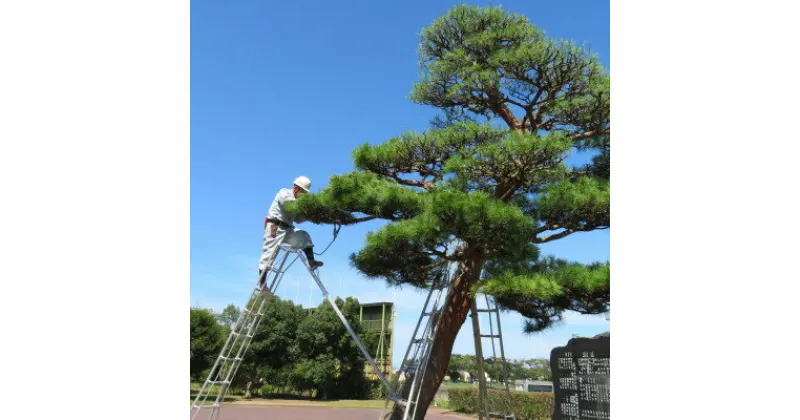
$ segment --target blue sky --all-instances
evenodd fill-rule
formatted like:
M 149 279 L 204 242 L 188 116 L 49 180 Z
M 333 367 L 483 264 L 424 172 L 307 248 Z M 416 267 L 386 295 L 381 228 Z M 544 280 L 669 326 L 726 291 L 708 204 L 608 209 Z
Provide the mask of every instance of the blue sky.
M 442 1 L 371 2 L 367 1 L 266 2 L 262 1 L 217 2 L 193 0 L 191 10 L 191 304 L 218 310 L 230 303 L 242 306 L 255 279 L 262 237 L 263 218 L 276 192 L 301 174 L 312 179 L 312 192 L 325 186 L 330 176 L 352 171 L 351 150 L 363 143 L 377 144 L 408 130 L 425 130 L 437 110 L 411 103 L 408 98 L 413 83 L 418 80 L 418 33 L 458 2 Z M 338 239 L 324 256 L 323 280 L 334 295 L 358 297 L 362 302 L 394 301 L 397 306 L 395 364 L 399 363 L 425 296 L 408 288 L 388 290 L 382 281 L 368 281 L 348 266 L 348 255 L 361 247 L 366 233 L 383 225 L 379 221 L 343 228 Z M 529 1 L 468 2 L 473 5 L 496 5 L 523 14 L 553 37 L 587 43 L 609 69 L 609 6 L 607 2 L 581 1 Z M 549 357 L 550 348 L 564 344 L 573 334 L 590 335 L 609 330 L 609 323 L 604 317 L 569 314 L 563 324 L 543 334 L 522 335 L 522 319 L 517 315 L 503 315 L 503 328 L 507 358 Z M 542 247 L 543 253 L 581 262 L 609 260 L 609 230 L 573 235 Z M 299 267 L 291 269 L 277 294 L 306 306 L 319 304 L 322 296 Z M 303 224 L 321 250 L 331 240 L 332 227 Z M 455 353 L 474 353 L 469 322 L 456 339 Z

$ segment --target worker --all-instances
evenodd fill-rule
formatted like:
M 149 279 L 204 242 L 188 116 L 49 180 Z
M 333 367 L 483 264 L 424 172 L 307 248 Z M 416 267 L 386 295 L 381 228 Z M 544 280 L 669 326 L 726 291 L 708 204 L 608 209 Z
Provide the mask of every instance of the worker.
M 296 249 L 303 250 L 312 269 L 316 269 L 324 264 L 320 261 L 315 261 L 312 242 L 309 233 L 294 227 L 293 222 L 301 223 L 305 221 L 305 217 L 287 212 L 286 204 L 309 192 L 311 181 L 306 176 L 301 176 L 294 180 L 292 189 L 283 188 L 276 195 L 269 209 L 264 226 L 265 230 L 262 252 L 259 263 L 259 280 L 263 284 L 267 276 L 262 276 L 263 271 L 271 268 L 280 245 L 285 243 Z

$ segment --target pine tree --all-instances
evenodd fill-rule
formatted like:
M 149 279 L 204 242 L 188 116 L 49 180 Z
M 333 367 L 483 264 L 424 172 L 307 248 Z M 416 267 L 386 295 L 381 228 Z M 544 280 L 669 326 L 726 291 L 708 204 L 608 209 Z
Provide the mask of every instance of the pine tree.
M 364 248 L 350 257 L 354 267 L 370 278 L 383 279 L 390 285 L 409 284 L 420 288 L 441 277 L 448 262 L 457 264 L 456 274 L 451 280 L 452 293 L 438 331 L 416 416 L 422 418 L 445 374 L 455 339 L 466 318 L 477 290 L 493 295 L 504 309 L 517 311 L 527 319 L 526 332 L 541 331 L 560 319 L 566 309 L 590 315 L 609 310 L 609 264 L 583 265 L 540 256 L 538 246 L 576 233 L 609 228 L 610 128 L 610 80 L 607 72 L 590 52 L 570 42 L 550 39 L 524 17 L 500 9 L 457 6 L 422 31 L 420 51 L 423 74 L 410 95 L 416 103 L 437 107 L 442 111 L 426 132 L 408 132 L 377 145 L 363 145 L 354 151 L 355 172 L 331 177 L 328 187 L 297 201 L 294 208 L 314 222 L 347 225 L 377 219 L 389 222 L 367 236 Z M 592 162 L 579 168 L 567 165 L 564 160 L 575 151 L 593 154 Z

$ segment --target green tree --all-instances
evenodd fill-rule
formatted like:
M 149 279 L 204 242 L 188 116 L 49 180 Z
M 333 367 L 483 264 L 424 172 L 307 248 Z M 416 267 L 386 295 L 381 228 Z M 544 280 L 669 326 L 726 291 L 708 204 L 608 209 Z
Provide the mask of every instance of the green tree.
M 526 370 L 523 361 L 510 359 L 508 361 L 510 370 L 509 372 L 510 380 L 523 380 L 528 378 Z
M 298 365 L 296 372 L 299 376 L 296 382 L 309 389 L 317 390 L 317 397 L 334 398 L 363 398 L 369 390 L 369 384 L 364 375 L 364 368 L 366 361 L 352 338 L 328 302 L 324 301 L 309 315 L 300 322 L 296 334 L 299 353 L 303 359 Z M 374 335 L 367 335 L 358 321 L 360 307 L 358 301 L 352 297 L 345 300 L 337 299 L 336 303 L 357 334 L 368 348 L 374 348 L 376 344 Z
M 272 296 L 266 307 L 257 331 L 251 344 L 252 360 L 262 366 L 274 368 L 279 368 L 285 365 L 294 363 L 300 360 L 302 356 L 299 351 L 297 339 L 298 330 L 301 324 L 308 315 L 301 307 L 290 301 L 282 300 L 276 296 Z
M 463 379 L 460 372 L 464 371 L 469 373 L 471 378 L 475 377 L 477 370 L 477 361 L 475 355 L 452 354 L 449 360 L 447 371 L 452 380 L 459 381 Z
M 511 362 L 507 360 L 505 362 L 505 370 L 500 357 L 487 357 L 484 362 L 484 367 L 485 371 L 494 382 L 501 382 L 505 383 L 508 379 L 512 379 L 513 370 Z
M 229 304 L 217 317 L 219 322 L 225 326 L 229 328 L 237 321 L 239 317 L 241 312 L 239 308 L 233 304 Z
M 552 381 L 552 373 L 550 367 L 550 361 L 547 359 L 539 358 L 537 359 L 529 359 L 522 361 L 525 368 L 525 378 L 519 378 L 522 379 L 543 380 Z
M 197 381 L 204 379 L 202 377 L 213 364 L 216 358 L 221 350 L 225 340 L 225 328 L 217 322 L 217 318 L 211 310 L 207 309 L 190 308 L 190 374 L 192 380 Z
M 246 396 L 250 393 L 251 386 L 262 378 L 269 384 L 277 387 L 287 385 L 286 375 L 274 374 L 285 366 L 290 366 L 301 360 L 296 339 L 296 332 L 300 323 L 307 315 L 300 306 L 294 304 L 290 301 L 284 301 L 275 296 L 271 296 L 269 301 L 265 306 L 263 316 L 234 381 L 236 387 L 246 387 Z
M 442 110 L 430 129 L 422 133 L 408 132 L 377 146 L 365 144 L 354 151 L 355 172 L 331 177 L 329 185 L 318 193 L 304 196 L 292 206 L 314 223 L 336 223 L 344 225 L 379 219 L 389 222 L 367 236 L 365 246 L 351 257 L 353 266 L 370 278 L 383 279 L 390 285 L 407 284 L 420 287 L 441 278 L 448 263 L 456 263 L 457 270 L 452 279 L 447 313 L 442 317 L 415 417 L 422 419 L 446 371 L 453 343 L 469 312 L 476 290 L 495 296 L 502 307 L 517 311 L 527 318 L 526 332 L 540 331 L 558 321 L 566 310 L 590 314 L 609 310 L 609 265 L 550 264 L 540 259 L 537 245 L 609 226 L 610 126 L 610 80 L 607 72 L 590 52 L 569 42 L 550 39 L 524 17 L 497 8 L 455 7 L 422 31 L 420 48 L 422 76 L 410 95 L 413 101 Z M 574 168 L 563 161 L 576 150 L 594 155 L 590 164 Z
M 316 391 L 317 398 L 327 398 L 329 392 L 333 387 L 336 382 L 338 374 L 338 363 L 331 355 L 319 354 L 312 358 L 306 359 L 299 362 L 294 366 L 291 383 L 298 391 Z

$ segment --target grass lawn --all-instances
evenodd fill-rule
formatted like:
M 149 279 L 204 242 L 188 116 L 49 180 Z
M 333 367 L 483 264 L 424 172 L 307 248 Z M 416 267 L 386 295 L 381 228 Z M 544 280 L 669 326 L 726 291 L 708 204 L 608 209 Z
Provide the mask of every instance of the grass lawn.
M 228 404 L 243 405 L 261 405 L 284 406 L 331 407 L 332 408 L 383 408 L 386 400 L 329 400 L 325 401 L 319 400 L 297 399 L 275 399 L 259 398 L 245 399 L 240 396 L 226 396 L 224 403 Z M 456 382 L 443 382 L 442 387 L 453 389 L 454 388 L 476 388 L 478 386 L 470 383 Z M 190 402 L 193 402 L 202 384 L 193 382 L 190 386 Z M 214 393 L 207 398 L 207 403 L 211 403 L 216 397 Z
M 313 400 L 265 399 L 254 398 L 249 400 L 241 399 L 231 404 L 240 405 L 262 405 L 285 406 L 316 407 L 343 408 L 384 408 L 384 400 L 333 400 L 323 401 Z
M 326 401 L 291 399 L 270 399 L 256 398 L 248 399 L 227 397 L 223 403 L 233 405 L 252 405 L 275 406 L 312 407 L 347 408 L 384 408 L 384 400 L 330 400 Z M 206 403 L 211 404 L 216 396 L 210 396 Z M 193 393 L 191 397 L 190 402 L 194 401 L 196 393 Z
M 209 404 L 214 403 L 212 402 L 216 400 L 217 395 L 215 394 L 210 394 L 206 400 L 206 404 Z M 236 397 L 226 396 L 223 401 L 223 402 L 228 403 L 239 400 Z M 190 402 L 194 402 L 196 396 L 198 392 L 194 390 L 191 390 L 190 395 Z
M 462 382 L 441 382 L 443 383 L 439 386 L 442 387 L 451 389 L 454 388 L 475 388 L 479 387 L 475 384 Z
M 326 401 L 301 399 L 269 399 L 259 398 L 245 399 L 239 396 L 226 396 L 223 403 L 242 405 L 259 405 L 292 406 L 324 407 L 339 408 L 384 408 L 384 400 L 330 400 Z M 190 384 L 190 402 L 193 402 L 202 384 L 196 383 Z M 206 403 L 211 403 L 216 399 L 216 394 L 212 394 L 207 398 Z

